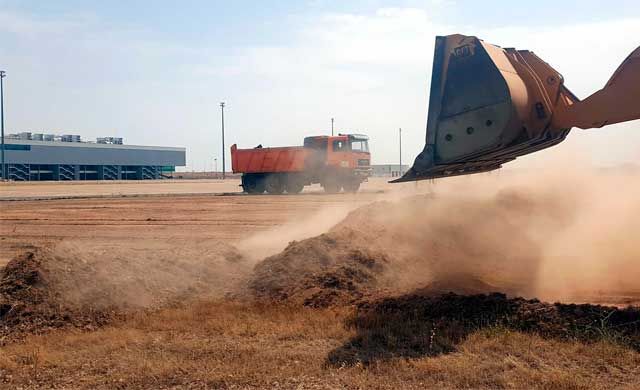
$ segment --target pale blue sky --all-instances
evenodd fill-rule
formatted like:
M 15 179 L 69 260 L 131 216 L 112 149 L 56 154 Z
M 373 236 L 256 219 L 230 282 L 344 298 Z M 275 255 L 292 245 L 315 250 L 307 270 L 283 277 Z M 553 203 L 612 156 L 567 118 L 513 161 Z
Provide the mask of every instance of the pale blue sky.
M 246 147 L 256 145 L 299 144 L 304 136 L 328 131 L 332 115 L 339 129 L 370 133 L 375 163 L 396 161 L 396 127 L 403 127 L 406 143 L 404 161 L 411 161 L 423 143 L 434 36 L 457 32 L 477 35 L 494 44 L 533 50 L 565 76 L 567 86 L 582 97 L 600 88 L 622 59 L 640 43 L 640 4 L 636 1 L 539 1 L 535 2 L 418 0 L 394 1 L 361 0 L 357 1 L 140 1 L 15 1 L 0 1 L 0 68 L 6 69 L 6 124 L 10 131 L 74 132 L 88 139 L 105 135 L 120 135 L 130 144 L 180 145 L 188 147 L 188 169 L 211 169 L 213 156 L 220 158 L 218 102 L 227 101 L 227 146 L 234 142 Z M 636 123 L 572 136 L 563 150 L 573 150 L 593 156 L 596 163 L 635 161 L 640 155 L 640 125 Z

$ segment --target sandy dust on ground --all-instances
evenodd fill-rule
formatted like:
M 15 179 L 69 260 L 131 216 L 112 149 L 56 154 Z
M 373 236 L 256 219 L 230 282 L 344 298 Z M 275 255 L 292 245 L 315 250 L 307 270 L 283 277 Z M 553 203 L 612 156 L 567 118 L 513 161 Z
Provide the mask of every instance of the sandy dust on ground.
M 105 323 L 116 314 L 138 310 L 150 310 L 203 299 L 218 299 L 238 289 L 237 285 L 249 275 L 254 264 L 265 256 L 279 252 L 293 239 L 304 239 L 326 231 L 353 209 L 377 197 L 375 190 L 358 195 L 344 194 L 327 196 L 313 192 L 296 196 L 248 196 L 186 195 L 126 197 L 7 201 L 1 202 L 0 227 L 0 267 L 8 263 L 10 270 L 3 276 L 5 289 L 0 303 L 3 307 L 3 324 L 13 324 L 2 332 L 5 336 L 16 330 L 40 332 L 50 328 L 69 326 L 92 326 Z
M 239 180 L 233 179 L 223 180 L 208 179 L 204 180 L 160 180 L 138 181 L 104 181 L 40 182 L 20 182 L 0 183 L 0 199 L 36 199 L 82 197 L 110 197 L 115 196 L 156 195 L 198 194 L 207 193 L 231 193 L 241 191 Z
M 382 363 L 449 354 L 466 357 L 481 329 L 490 340 L 530 333 L 546 342 L 559 340 L 563 351 L 577 341 L 592 349 L 617 348 L 619 372 L 606 376 L 621 385 L 634 383 L 635 358 L 640 345 L 640 309 L 619 307 L 640 303 L 637 287 L 640 247 L 635 243 L 640 207 L 639 178 L 617 172 L 581 171 L 483 175 L 439 182 L 385 186 L 358 194 L 324 195 L 312 192 L 298 196 L 187 195 L 11 201 L 1 202 L 2 255 L 7 263 L 0 276 L 0 341 L 10 353 L 0 364 L 6 372 L 21 373 L 18 382 L 38 380 L 39 353 L 19 352 L 23 335 L 26 348 L 32 348 L 31 336 L 61 327 L 101 334 L 101 328 L 119 335 L 104 344 L 109 348 L 140 324 L 162 322 L 163 332 L 178 333 L 172 344 L 192 353 L 199 350 L 184 340 L 191 340 L 195 324 L 205 324 L 221 309 L 230 317 L 212 329 L 202 325 L 198 343 L 219 336 L 227 349 L 224 330 L 232 323 L 243 328 L 238 346 L 225 352 L 234 355 L 252 335 L 243 319 L 246 312 L 261 311 L 271 319 L 253 324 L 259 329 L 277 322 L 278 310 L 297 315 L 296 334 L 279 335 L 277 343 L 301 336 L 315 312 L 326 321 L 339 318 L 346 328 L 338 338 L 322 345 L 322 383 L 344 367 L 388 367 Z M 197 380 L 180 371 L 185 364 L 162 365 L 172 376 L 161 380 L 164 384 Z M 41 385 L 60 377 L 56 360 L 50 356 Z M 518 374 L 519 383 L 539 384 L 542 371 L 534 367 L 529 375 Z M 318 343 L 314 338 L 284 357 L 295 362 L 301 350 Z M 138 372 L 127 374 L 153 384 L 165 374 L 154 374 L 151 379 Z M 593 372 L 575 353 L 567 359 Z M 246 372 L 260 384 L 268 374 Z M 139 349 L 137 334 L 124 352 Z M 477 378 L 475 365 L 451 374 L 454 379 L 467 369 Z M 570 302 L 602 303 L 618 306 L 576 305 Z M 155 338 L 141 353 L 158 349 Z M 562 304 L 543 303 L 533 297 L 566 302 Z M 208 308 L 206 317 L 197 310 L 200 301 Z M 496 363 L 504 373 L 504 356 L 498 356 Z M 479 387 L 494 388 L 499 377 Z M 274 341 L 257 349 L 271 351 Z M 15 380 L 0 372 L 6 384 Z M 573 378 L 563 377 L 563 383 L 577 383 Z M 101 365 L 110 360 L 99 352 Z M 163 316 L 174 319 L 165 326 Z
M 257 298 L 317 307 L 358 304 L 365 300 L 410 293 L 416 290 L 467 294 L 499 292 L 532 298 L 623 305 L 639 303 L 636 281 L 640 275 L 633 232 L 637 230 L 637 220 L 625 216 L 637 214 L 640 206 L 637 186 L 627 185 L 627 192 L 612 205 L 609 200 L 617 187 L 633 178 L 595 172 L 570 175 L 488 175 L 454 180 L 435 185 L 405 185 L 390 187 L 375 181 L 361 194 L 278 196 L 187 196 L 3 202 L 3 249 L 6 257 L 28 253 L 39 263 L 42 284 L 55 300 L 51 305 L 92 311 L 160 308 L 175 302 L 228 296 Z
M 258 197 L 245 195 L 225 196 L 211 188 L 211 182 L 206 181 L 179 182 L 136 182 L 97 184 L 101 188 L 117 188 L 121 185 L 145 189 L 154 189 L 157 193 L 131 197 L 79 198 L 42 200 L 0 201 L 0 266 L 31 246 L 73 239 L 88 248 L 102 244 L 125 248 L 138 239 L 137 247 L 151 241 L 150 247 L 181 240 L 196 242 L 207 240 L 234 241 L 256 238 L 255 233 L 262 232 L 269 235 L 269 241 L 280 243 L 276 250 L 281 250 L 290 240 L 319 234 L 344 217 L 349 210 L 378 198 L 380 187 L 386 185 L 384 180 L 373 180 L 363 186 L 363 192 L 356 195 L 348 194 L 326 195 L 311 188 L 310 192 L 295 196 L 276 196 L 262 195 Z M 47 187 L 61 188 L 65 195 L 94 194 L 96 184 L 82 182 L 78 184 L 60 183 L 36 183 L 32 186 L 19 183 L 0 183 L 0 192 L 9 191 L 23 199 L 34 194 L 24 190 L 39 188 L 48 197 Z M 214 191 L 210 194 L 190 195 L 178 195 L 162 192 L 166 187 L 188 185 L 191 193 Z M 224 184 L 224 190 L 229 187 L 238 189 L 233 182 Z M 286 233 L 270 230 L 277 227 L 286 228 Z M 265 253 L 257 252 L 255 256 L 261 256 Z M 311 217 L 315 223 L 307 223 Z M 262 235 L 258 241 L 267 236 Z
M 0 182 L 0 200 L 29 199 L 37 200 L 72 198 L 99 198 L 125 196 L 164 195 L 194 195 L 198 194 L 225 195 L 238 194 L 242 192 L 239 179 L 229 178 L 225 180 L 217 179 L 181 179 L 134 181 L 81 181 L 59 182 L 52 181 L 48 182 Z M 389 178 L 376 177 L 363 184 L 361 192 L 375 192 L 388 189 L 387 182 Z M 325 191 L 316 183 L 315 185 L 305 187 L 303 194 L 321 194 Z
M 435 185 L 426 191 L 389 192 L 381 199 L 358 209 L 320 236 L 292 243 L 281 253 L 266 259 L 257 265 L 249 286 L 256 295 L 304 302 L 309 305 L 331 305 L 333 301 L 355 301 L 372 294 L 405 293 L 428 284 L 448 285 L 453 292 L 468 293 L 477 281 L 486 287 L 482 292 L 500 291 L 510 294 L 553 301 L 598 303 L 619 305 L 640 304 L 640 288 L 637 283 L 640 278 L 640 248 L 636 242 L 640 224 L 640 189 L 638 176 L 612 171 L 577 170 L 573 172 L 534 172 L 522 175 L 488 175 L 462 178 Z

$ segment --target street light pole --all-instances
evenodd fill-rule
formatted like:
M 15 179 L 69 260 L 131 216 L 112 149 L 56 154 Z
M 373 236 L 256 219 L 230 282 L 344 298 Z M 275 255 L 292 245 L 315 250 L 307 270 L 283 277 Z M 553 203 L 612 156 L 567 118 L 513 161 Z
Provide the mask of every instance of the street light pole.
M 334 118 L 331 118 L 331 135 L 334 136 Z
M 0 109 L 1 117 L 0 121 L 1 135 L 0 134 L 1 139 L 0 154 L 1 154 L 0 161 L 2 172 L 2 179 L 6 180 L 7 178 L 5 162 L 5 140 L 4 125 L 5 121 L 4 110 L 4 101 L 3 84 L 3 80 L 6 76 L 6 71 L 0 71 Z
M 399 128 L 399 166 L 400 176 L 404 175 L 403 174 L 402 163 L 402 130 L 403 129 Z
M 225 177 L 226 166 L 225 163 L 225 142 L 224 138 L 225 134 L 224 127 L 224 112 L 225 102 L 221 102 L 220 105 L 221 109 L 222 127 L 222 178 L 224 181 Z
M 214 171 L 216 177 L 217 175 L 217 158 L 214 158 Z

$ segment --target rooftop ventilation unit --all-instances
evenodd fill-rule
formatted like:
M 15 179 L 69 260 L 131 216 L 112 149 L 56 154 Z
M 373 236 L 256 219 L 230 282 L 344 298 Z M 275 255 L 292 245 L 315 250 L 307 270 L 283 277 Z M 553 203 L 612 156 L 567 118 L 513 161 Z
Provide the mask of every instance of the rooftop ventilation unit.
M 64 142 L 81 142 L 81 136 L 79 135 L 72 135 L 66 134 L 61 136 L 61 141 Z
M 121 145 L 124 143 L 123 142 L 121 137 L 98 137 L 95 141 L 99 144 L 112 144 Z

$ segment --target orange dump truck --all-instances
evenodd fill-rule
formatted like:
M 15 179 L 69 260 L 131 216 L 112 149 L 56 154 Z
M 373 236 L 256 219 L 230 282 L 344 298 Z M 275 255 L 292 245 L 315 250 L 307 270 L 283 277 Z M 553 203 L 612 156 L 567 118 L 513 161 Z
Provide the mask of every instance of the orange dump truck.
M 337 136 L 314 136 L 305 138 L 303 146 L 265 148 L 260 146 L 250 149 L 238 149 L 235 144 L 231 147 L 232 169 L 234 173 L 242 173 L 242 186 L 245 192 L 255 194 L 266 192 L 271 194 L 292 193 L 300 193 L 305 185 L 320 183 L 327 193 L 336 193 L 343 189 L 348 192 L 357 192 L 361 183 L 369 177 L 371 172 L 368 137 L 363 135 L 349 134 L 341 134 Z

